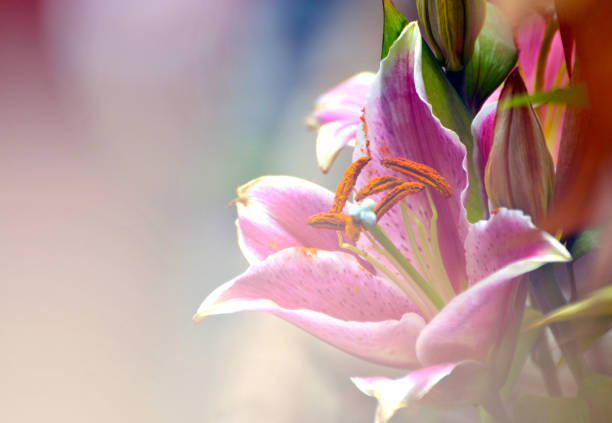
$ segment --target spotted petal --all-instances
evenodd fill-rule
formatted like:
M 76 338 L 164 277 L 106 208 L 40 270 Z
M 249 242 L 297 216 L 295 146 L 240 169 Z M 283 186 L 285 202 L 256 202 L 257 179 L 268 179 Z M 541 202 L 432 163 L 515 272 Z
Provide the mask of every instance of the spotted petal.
M 375 276 L 361 266 L 353 256 L 345 253 L 295 247 L 283 250 L 267 257 L 264 261 L 253 264 L 245 273 L 219 287 L 208 296 L 198 310 L 195 319 L 200 320 L 206 316 L 250 310 L 264 311 L 281 317 L 333 345 L 355 355 L 374 362 L 399 367 L 413 366 L 417 364 L 414 346 L 418 334 L 425 325 L 424 319 L 414 312 L 416 308 L 397 287 Z
M 419 337 L 417 344 L 417 355 L 422 364 L 427 365 L 453 360 L 482 359 L 497 341 L 503 326 L 507 308 L 511 305 L 513 291 L 520 280 L 518 277 L 546 263 L 569 261 L 571 257 L 565 248 L 550 235 L 535 228 L 528 217 L 520 211 L 501 209 L 487 221 L 481 221 L 471 227 L 466 242 L 468 274 L 471 285 L 469 289 L 453 299 L 430 321 Z
M 363 378 L 351 378 L 356 386 L 366 395 L 374 397 L 379 401 L 376 413 L 376 423 L 386 423 L 396 411 L 415 402 L 434 403 L 441 404 L 445 407 L 470 404 L 476 402 L 486 391 L 488 384 L 487 368 L 483 364 L 472 361 L 466 361 L 457 363 L 444 363 L 416 370 L 399 379 L 391 379 L 379 377 Z
M 434 202 L 439 213 L 438 226 L 439 242 L 444 263 L 456 290 L 465 279 L 463 242 L 467 231 L 467 223 L 464 206 L 467 190 L 466 150 L 455 133 L 444 127 L 434 115 L 426 97 L 421 70 L 421 55 L 422 43 L 417 23 L 412 21 L 405 29 L 391 48 L 387 57 L 383 60 L 371 88 L 365 108 L 365 121 L 358 135 L 354 158 L 360 157 L 369 152 L 373 159 L 357 182 L 360 189 L 372 177 L 392 173 L 378 163 L 381 158 L 401 157 L 430 166 L 438 171 L 449 182 L 453 194 L 448 199 L 433 192 Z M 413 263 L 415 258 L 406 239 L 400 212 L 396 206 L 380 221 L 396 244 Z M 426 195 L 414 195 L 407 200 L 414 213 L 428 225 L 431 216 L 431 212 Z

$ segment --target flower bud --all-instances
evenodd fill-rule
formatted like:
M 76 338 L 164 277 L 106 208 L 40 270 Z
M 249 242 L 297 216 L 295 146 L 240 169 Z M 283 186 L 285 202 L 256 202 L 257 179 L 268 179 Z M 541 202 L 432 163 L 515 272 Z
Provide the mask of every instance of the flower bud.
M 505 105 L 510 98 L 526 94 L 527 90 L 519 72 L 515 69 L 508 77 L 502 90 L 497 108 L 492 146 L 485 170 L 485 185 L 489 200 L 494 208 L 503 207 L 519 209 L 530 215 L 537 224 L 545 216 L 552 198 L 554 173 L 552 158 L 547 148 L 545 138 L 537 116 L 531 106 L 509 107 Z
M 486 0 L 417 0 L 417 11 L 429 45 L 437 58 L 447 70 L 456 71 L 461 70 L 470 60 L 476 39 L 483 25 L 485 16 Z

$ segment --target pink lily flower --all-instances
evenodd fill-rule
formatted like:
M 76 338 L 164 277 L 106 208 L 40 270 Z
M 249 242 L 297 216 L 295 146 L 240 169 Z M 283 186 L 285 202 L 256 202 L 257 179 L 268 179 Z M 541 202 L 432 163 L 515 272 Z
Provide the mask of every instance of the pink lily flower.
M 487 220 L 469 224 L 464 207 L 468 184 L 466 150 L 456 134 L 440 124 L 426 98 L 421 71 L 421 37 L 416 22 L 408 25 L 382 62 L 368 93 L 362 125 L 358 129 L 354 158 L 371 157 L 356 180 L 356 190 L 362 190 L 373 178 L 389 175 L 404 179 L 406 175 L 381 160 L 395 158 L 410 160 L 441 175 L 449 196 L 424 187 L 394 204 L 372 222 L 371 201 L 364 200 L 359 204 L 338 204 L 333 193 L 310 182 L 286 176 L 265 176 L 238 188 L 238 240 L 250 265 L 246 272 L 220 286 L 205 299 L 194 317 L 196 321 L 212 315 L 250 310 L 267 312 L 281 317 L 346 352 L 377 363 L 416 370 L 397 380 L 382 378 L 354 378 L 357 388 L 379 400 L 377 421 L 386 422 L 396 410 L 414 401 L 472 401 L 488 388 L 489 374 L 485 358 L 498 342 L 512 310 L 521 275 L 546 263 L 571 260 L 569 253 L 552 236 L 535 228 L 529 217 L 516 210 L 500 209 Z M 361 235 L 342 237 L 332 231 L 308 226 L 308 217 L 332 210 L 360 225 Z M 376 192 L 370 197 L 379 201 L 378 206 L 390 196 Z
M 360 119 L 368 91 L 375 74 L 370 72 L 361 72 L 344 81 L 319 97 L 316 102 L 311 116 L 307 117 L 307 123 L 318 129 L 316 144 L 316 157 L 321 170 L 326 174 L 340 151 L 346 146 L 354 146 L 356 134 L 360 123 Z

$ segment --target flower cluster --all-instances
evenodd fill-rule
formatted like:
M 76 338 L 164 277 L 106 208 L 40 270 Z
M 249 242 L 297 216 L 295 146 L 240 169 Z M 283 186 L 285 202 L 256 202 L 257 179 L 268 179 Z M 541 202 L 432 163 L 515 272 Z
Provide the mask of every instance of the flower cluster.
M 521 324 L 529 290 L 530 304 L 545 313 L 562 304 L 547 300 L 562 292 L 554 279 L 543 278 L 556 263 L 571 262 L 569 233 L 551 232 L 545 221 L 553 206 L 555 175 L 566 105 L 547 102 L 546 94 L 568 83 L 568 70 L 554 14 L 532 16 L 513 31 L 497 7 L 483 1 L 418 0 L 420 18 L 426 37 L 422 37 L 417 22 L 409 22 L 386 0 L 383 57 L 377 74 L 361 72 L 320 97 L 308 122 L 317 127 L 316 157 L 323 172 L 327 172 L 341 148 L 353 147 L 353 160 L 333 193 L 310 182 L 289 176 L 269 176 L 256 179 L 237 189 L 238 240 L 250 267 L 242 274 L 219 287 L 206 298 L 195 315 L 195 321 L 211 315 L 250 310 L 265 311 L 285 319 L 346 352 L 377 363 L 411 370 L 402 378 L 393 380 L 377 377 L 352 379 L 361 391 L 378 399 L 377 422 L 385 422 L 400 408 L 415 402 L 443 405 L 481 404 L 498 421 L 510 419 L 499 390 L 508 385 L 510 369 L 518 364 L 514 348 L 522 336 Z M 575 376 L 583 373 L 569 342 L 561 348 Z M 553 326 L 554 335 L 568 334 L 567 327 Z M 533 110 L 534 93 L 540 94 L 542 105 Z

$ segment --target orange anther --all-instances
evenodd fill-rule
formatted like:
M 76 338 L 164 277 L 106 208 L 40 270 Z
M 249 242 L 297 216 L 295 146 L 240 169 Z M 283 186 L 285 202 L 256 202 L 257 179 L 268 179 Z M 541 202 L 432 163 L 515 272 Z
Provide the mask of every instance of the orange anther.
M 349 240 L 353 242 L 357 241 L 361 231 L 361 225 L 349 216 L 341 213 L 321 212 L 323 213 L 318 213 L 309 217 L 308 223 L 315 228 L 336 230 L 339 231 L 344 230 Z
M 389 210 L 402 199 L 408 195 L 416 194 L 417 193 L 424 189 L 425 185 L 419 182 L 406 182 L 390 190 L 380 201 L 373 210 L 378 220 Z
M 371 159 L 369 156 L 365 156 L 358 159 L 349 166 L 345 172 L 343 177 L 337 187 L 333 204 L 329 212 L 336 213 L 341 212 L 345 205 L 349 195 L 354 187 L 357 179 L 360 173 L 365 166 Z
M 375 177 L 368 181 L 367 185 L 361 188 L 355 196 L 355 201 L 360 202 L 365 198 L 376 193 L 392 189 L 393 188 L 406 182 L 400 178 L 393 176 L 379 176 Z
M 323 212 L 315 214 L 309 217 L 308 222 L 311 226 L 322 229 L 343 230 L 347 224 L 351 219 L 350 217 L 341 213 Z
M 386 167 L 412 177 L 422 182 L 431 186 L 441 193 L 444 197 L 448 197 L 452 194 L 452 189 L 450 185 L 443 176 L 439 174 L 436 170 L 426 165 L 402 158 L 390 158 L 381 160 L 381 164 Z
M 345 228 L 345 232 L 347 236 L 348 239 L 352 242 L 356 242 L 359 238 L 361 230 L 361 226 L 355 223 L 353 219 L 349 218 Z

